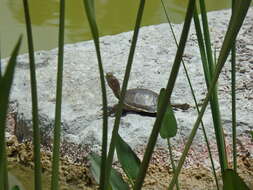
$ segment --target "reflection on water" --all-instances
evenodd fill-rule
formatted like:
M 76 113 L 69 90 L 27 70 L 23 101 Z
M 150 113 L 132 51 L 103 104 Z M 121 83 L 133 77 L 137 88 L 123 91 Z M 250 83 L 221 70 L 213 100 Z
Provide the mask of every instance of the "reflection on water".
M 96 16 L 98 23 L 100 35 L 116 34 L 125 31 L 133 30 L 139 1 L 133 0 L 124 1 L 118 0 L 97 0 L 95 5 L 96 9 Z M 36 50 L 41 49 L 49 49 L 57 47 L 58 33 L 59 0 L 35 0 L 29 1 L 30 5 L 30 11 L 33 27 L 33 35 Z M 12 0 L 0 0 L 0 22 L 1 24 L 0 31 L 1 53 L 4 58 L 9 55 L 20 34 L 23 33 L 25 37 L 25 31 L 23 7 L 22 1 Z M 70 0 L 66 2 L 66 8 L 65 23 L 66 27 L 65 34 L 65 43 L 72 43 L 84 40 L 87 40 L 91 38 L 90 32 L 85 14 L 82 0 Z M 161 5 L 159 0 L 151 0 L 146 2 L 142 25 L 147 25 L 158 24 L 166 21 Z M 171 20 L 173 22 L 181 22 L 184 16 L 187 0 L 164 0 Z M 228 7 L 229 3 L 229 0 L 211 0 L 206 1 L 211 10 Z M 26 39 L 24 39 L 21 52 L 26 52 L 27 50 Z

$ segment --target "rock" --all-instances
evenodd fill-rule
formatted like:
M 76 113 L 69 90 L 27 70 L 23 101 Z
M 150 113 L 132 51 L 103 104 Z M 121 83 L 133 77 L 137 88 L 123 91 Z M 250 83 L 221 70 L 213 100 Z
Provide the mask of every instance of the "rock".
M 102 122 L 101 111 L 102 105 L 98 67 L 93 41 L 87 41 L 65 46 L 62 113 L 62 138 L 65 140 L 90 146 L 94 151 L 99 151 L 102 137 Z M 157 92 L 166 85 L 177 49 L 171 34 L 168 23 L 153 26 L 143 27 L 140 31 L 128 88 L 147 88 Z M 40 51 L 35 53 L 38 89 L 39 113 L 39 122 L 44 142 L 51 138 L 54 124 L 57 64 L 57 48 L 50 51 Z M 17 118 L 16 133 L 20 140 L 32 137 L 32 122 L 29 67 L 27 54 L 18 57 L 18 62 L 10 100 L 15 103 Z M 122 81 L 129 51 L 132 32 L 127 32 L 112 36 L 107 36 L 100 38 L 103 63 L 105 72 L 112 72 Z M 149 138 L 155 118 L 131 113 L 121 118 L 120 136 L 134 148 L 145 146 Z M 197 99 L 201 100 L 205 97 L 206 91 L 197 41 L 192 28 L 185 52 L 185 63 L 191 78 Z M 243 89 L 237 91 L 237 111 L 238 133 L 241 137 L 250 135 L 246 131 L 253 130 L 253 116 L 253 102 L 243 98 L 251 89 Z M 227 86 L 230 86 L 230 65 L 228 62 L 222 72 L 219 82 L 219 94 L 222 119 L 226 133 L 231 134 L 231 96 Z M 178 134 L 172 142 L 183 143 L 188 136 L 197 117 L 197 109 L 191 108 L 185 111 L 181 110 L 174 110 L 178 123 Z M 224 36 L 229 18 L 229 10 L 209 13 L 209 20 L 214 46 L 220 48 L 221 40 Z M 172 98 L 172 103 L 187 103 L 194 106 L 193 101 L 183 68 L 181 67 Z M 251 33 L 247 32 L 253 24 L 253 13 L 250 9 L 238 40 L 247 40 L 245 46 L 251 48 L 253 42 Z M 204 123 L 210 141 L 215 143 L 210 108 L 208 108 L 204 117 Z M 246 71 L 244 74 L 238 73 L 237 79 L 239 84 L 252 82 Z M 107 85 L 108 104 L 113 105 L 117 100 Z M 203 143 L 203 134 L 201 130 L 194 143 L 198 149 Z M 113 128 L 114 118 L 109 117 L 109 139 Z M 178 38 L 183 25 L 173 25 Z M 240 71 L 249 68 L 250 62 L 245 61 L 241 66 Z M 157 142 L 159 146 L 167 147 L 165 140 L 159 138 Z M 238 57 L 249 56 L 239 51 Z M 3 62 L 3 71 L 6 66 L 7 58 Z

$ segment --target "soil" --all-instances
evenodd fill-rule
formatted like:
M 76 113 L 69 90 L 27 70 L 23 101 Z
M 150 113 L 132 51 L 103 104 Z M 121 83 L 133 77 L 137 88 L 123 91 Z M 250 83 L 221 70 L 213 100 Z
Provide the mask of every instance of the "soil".
M 90 172 L 88 159 L 86 158 L 90 151 L 86 151 L 81 147 L 71 143 L 63 142 L 61 150 L 60 175 L 60 179 L 61 189 L 79 189 L 81 190 L 98 189 L 98 187 Z M 7 145 L 7 150 L 9 170 L 14 175 L 25 185 L 31 183 L 31 178 L 33 174 L 31 171 L 34 167 L 33 158 L 33 146 L 31 141 L 19 143 L 14 135 L 8 136 Z M 153 157 L 142 189 L 152 190 L 167 189 L 173 173 L 172 169 L 167 159 L 168 155 L 167 152 L 161 149 L 156 149 L 153 155 Z M 196 164 L 194 165 L 187 165 L 180 174 L 179 181 L 180 189 L 190 190 L 194 189 L 195 190 L 217 189 L 211 169 L 202 165 Z M 238 156 L 238 173 L 252 190 L 253 188 L 253 158 L 248 154 Z M 41 146 L 41 158 L 43 178 L 44 183 L 43 184 L 45 189 L 49 189 L 49 185 L 51 168 L 52 151 L 50 146 Z M 126 180 L 126 177 L 120 168 L 119 163 L 115 163 L 114 167 L 119 170 Z M 222 184 L 220 173 L 217 174 L 220 188 Z M 17 173 L 17 168 L 26 174 Z M 141 158 L 143 154 L 141 150 L 138 154 Z

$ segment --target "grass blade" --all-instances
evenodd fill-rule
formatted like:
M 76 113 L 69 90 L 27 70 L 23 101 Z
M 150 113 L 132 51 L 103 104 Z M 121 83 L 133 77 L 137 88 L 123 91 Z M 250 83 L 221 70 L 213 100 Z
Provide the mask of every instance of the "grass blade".
M 226 169 L 223 174 L 222 176 L 224 185 L 223 188 L 223 190 L 250 190 L 242 179 L 234 170 L 230 169 Z
M 109 180 L 109 184 L 108 189 L 119 190 L 128 190 L 129 188 L 127 184 L 124 181 L 121 176 L 116 170 L 112 168 L 112 173 Z M 99 182 L 100 176 L 100 174 L 101 160 L 99 156 L 95 154 L 91 154 L 89 157 L 89 159 L 91 162 L 91 171 L 96 181 Z
M 170 138 L 175 136 L 177 132 L 177 122 L 172 108 L 171 105 L 168 105 L 168 107 L 166 111 L 161 125 L 160 132 L 160 136 L 163 138 L 167 138 L 167 142 L 169 151 L 169 155 L 173 171 L 174 173 L 175 171 L 175 166 L 173 158 L 172 148 L 170 142 Z M 161 105 L 161 101 L 163 100 L 165 94 L 165 90 L 163 87 L 160 91 L 159 97 L 158 100 L 158 109 Z M 176 184 L 177 190 L 180 190 L 179 185 L 177 180 Z M 159 109 L 158 110 L 159 112 Z
M 210 74 L 209 69 L 207 66 L 207 59 L 204 45 L 204 41 L 202 36 L 202 32 L 199 19 L 198 16 L 197 11 L 195 8 L 194 15 L 194 22 L 197 38 L 200 52 L 201 56 L 202 64 L 204 72 L 205 80 L 206 81 L 210 81 Z M 217 190 L 219 190 L 219 186 L 217 176 L 215 171 L 214 162 L 213 160 L 211 151 L 207 136 L 204 126 L 203 121 L 201 121 L 201 125 L 203 130 L 204 136 L 207 146 L 209 156 L 211 163 L 213 173 L 215 180 Z M 195 96 L 194 95 L 194 99 L 198 114 L 200 113 L 199 108 L 196 104 Z M 209 86 L 209 82 L 205 84 L 207 84 L 207 86 Z M 216 57 L 215 60 L 216 62 Z
M 115 148 L 116 139 L 118 134 L 119 127 L 121 114 L 122 114 L 123 105 L 123 101 L 125 97 L 127 86 L 129 78 L 133 60 L 135 49 L 138 37 L 139 30 L 145 5 L 145 0 L 140 0 L 140 3 L 137 15 L 137 17 L 134 32 L 132 40 L 132 42 L 125 72 L 125 74 L 122 87 L 120 96 L 119 105 L 117 109 L 116 116 L 113 129 L 111 142 L 107 159 L 107 163 L 106 176 L 110 177 L 110 173 L 112 165 Z M 108 181 L 107 179 L 105 187 L 109 186 L 108 185 Z
M 194 17 L 195 27 L 199 27 L 199 29 L 196 28 L 196 31 L 201 33 L 200 34 L 198 38 L 198 42 L 200 45 L 201 43 L 203 48 L 200 48 L 201 52 L 200 50 L 202 61 L 203 62 L 207 61 L 206 60 L 206 55 L 204 46 L 202 38 L 202 34 L 199 21 L 198 18 L 197 10 L 195 8 L 194 13 Z M 215 170 L 214 164 L 210 147 L 206 132 L 203 122 L 204 121 L 201 121 L 201 125 L 203 132 L 205 140 L 207 147 L 208 152 L 211 163 L 212 169 L 215 179 L 217 190 L 219 190 L 219 188 L 217 176 Z M 195 93 L 193 89 L 189 75 L 185 64 L 183 59 L 182 58 L 182 63 L 186 76 L 191 92 L 198 114 L 199 112 L 199 108 L 196 97 L 195 98 Z M 172 33 L 174 40 L 178 48 L 178 45 L 176 37 L 172 26 L 164 4 L 163 0 L 161 0 L 161 1 L 165 15 L 169 24 L 170 29 Z M 172 158 L 172 157 L 171 157 L 171 161 L 173 169 L 173 173 L 174 171 L 174 164 Z M 178 181 L 177 183 L 176 181 L 177 189 L 179 189 Z M 172 155 L 172 153 L 170 149 L 169 150 L 170 152 L 170 156 L 173 156 Z M 169 148 L 170 148 L 169 142 L 169 138 L 168 140 L 168 142 Z M 205 69 L 203 70 L 205 71 L 209 68 Z M 208 64 L 203 64 L 204 66 Z M 205 76 L 207 76 L 206 73 Z M 196 19 L 197 16 L 197 20 Z
M 58 52 L 58 60 L 57 81 L 56 97 L 55 118 L 54 132 L 53 153 L 53 163 L 52 167 L 51 186 L 51 190 L 58 190 L 59 188 L 59 167 L 60 147 L 60 143 L 61 123 L 61 114 L 62 94 L 62 88 L 63 68 L 64 47 L 64 27 L 65 7 L 65 0 L 61 0 L 60 3 L 60 10 L 59 27 L 59 31 Z
M 5 73 L 2 77 L 0 81 L 0 87 L 1 91 L 0 96 L 0 143 L 0 187 L 1 190 L 7 190 L 8 188 L 8 181 L 7 168 L 6 151 L 5 132 L 6 116 L 8 108 L 9 99 L 11 87 L 13 80 L 14 76 L 14 72 L 17 61 L 16 61 L 21 43 L 22 39 L 21 35 L 13 51 L 7 66 Z
M 176 168 L 173 157 L 172 149 L 170 141 L 170 138 L 167 138 L 168 149 L 169 151 L 169 155 L 172 167 L 173 173 L 175 173 L 176 169 Z M 178 184 L 178 179 L 176 179 L 176 189 L 179 190 L 180 190 L 179 183 Z
M 176 172 L 173 177 L 169 186 L 169 190 L 172 190 L 184 163 L 186 156 L 187 155 L 200 123 L 206 108 L 208 104 L 209 99 L 214 89 L 220 73 L 225 63 L 232 46 L 232 44 L 237 36 L 247 12 L 251 2 L 251 0 L 240 0 L 236 9 L 235 12 L 234 16 L 230 19 L 229 25 L 220 53 L 217 63 L 217 64 L 210 87 L 207 94 L 197 119 L 192 130 L 187 143 L 180 159 L 177 167 Z
M 188 4 L 188 6 L 184 25 L 179 45 L 171 72 L 168 83 L 167 82 L 166 92 L 161 104 L 160 110 L 151 133 L 147 147 L 144 156 L 143 160 L 141 164 L 140 171 L 134 187 L 135 190 L 141 189 L 144 180 L 148 167 L 156 142 L 163 118 L 169 102 L 174 86 L 180 66 L 180 62 L 181 63 L 184 50 L 188 35 L 192 17 L 194 9 L 195 1 L 196 0 L 190 0 Z
M 129 145 L 118 135 L 118 137 L 116 140 L 116 150 L 119 161 L 124 171 L 130 180 L 133 182 L 136 180 L 140 165 L 141 162 L 140 161 L 136 154 L 133 151 Z
M 107 176 L 105 175 L 106 169 L 107 146 L 108 125 L 107 101 L 106 90 L 104 75 L 102 60 L 100 51 L 99 40 L 99 34 L 95 18 L 94 1 L 92 0 L 84 0 L 83 2 L 85 6 L 86 13 L 89 23 L 92 34 L 94 41 L 96 52 L 100 76 L 100 81 L 102 94 L 103 112 L 103 126 L 102 147 L 102 154 L 100 182 L 100 187 L 104 187 L 105 183 L 105 180 Z
M 233 153 L 233 168 L 236 173 L 237 169 L 237 158 L 236 141 L 236 104 L 236 41 L 235 41 L 232 47 L 231 54 L 231 88 L 232 106 L 232 135 Z M 232 14 L 234 14 L 235 2 L 235 0 L 232 0 Z
M 40 133 L 38 121 L 38 106 L 37 89 L 35 65 L 33 42 L 32 32 L 31 23 L 29 12 L 29 7 L 28 2 L 27 0 L 23 0 L 24 12 L 25 13 L 26 27 L 28 43 L 29 52 L 30 70 L 31 91 L 32 103 L 33 126 L 33 134 L 34 154 L 34 161 L 35 167 L 34 178 L 35 182 L 34 182 L 36 190 L 40 190 L 42 189 L 41 178 L 41 173 L 40 152 Z
M 220 108 L 219 110 L 218 96 L 216 86 L 213 94 L 210 99 L 211 110 L 212 114 L 215 132 L 218 150 L 220 163 L 222 171 L 228 167 L 227 164 L 228 164 L 226 151 L 225 147 L 225 141 L 222 124 L 221 123 Z M 207 88 L 209 88 L 210 82 L 213 76 L 214 68 L 215 65 L 213 59 L 209 31 L 208 22 L 206 10 L 205 1 L 201 0 L 199 1 L 201 13 L 203 26 L 204 35 L 204 39 L 205 43 L 204 44 L 206 49 L 207 61 L 203 62 L 203 64 L 208 64 L 205 66 L 203 66 L 204 69 L 208 67 L 208 71 L 204 73 L 209 75 L 204 78 L 208 79 L 206 81 Z
M 160 136 L 163 138 L 168 138 L 176 136 L 177 130 L 177 122 L 171 105 L 168 105 L 168 106 L 165 113 L 161 126 L 160 131 Z M 165 94 L 165 90 L 163 87 L 160 91 L 159 97 L 158 100 L 158 112 L 160 107 L 161 106 L 161 102 Z

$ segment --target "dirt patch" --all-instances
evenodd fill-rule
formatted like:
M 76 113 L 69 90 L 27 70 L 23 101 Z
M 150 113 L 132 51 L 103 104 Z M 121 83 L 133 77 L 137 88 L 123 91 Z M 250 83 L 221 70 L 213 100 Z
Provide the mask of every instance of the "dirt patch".
M 87 152 L 82 154 L 86 155 L 81 161 L 80 157 L 76 159 L 74 154 L 68 152 L 62 153 L 60 168 L 60 179 L 61 189 L 97 189 L 97 185 L 94 180 L 90 172 L 87 157 Z M 152 159 L 145 181 L 143 188 L 149 190 L 166 189 L 171 179 L 173 173 L 170 165 L 164 157 L 166 156 L 166 151 L 156 150 Z M 212 172 L 209 168 L 199 165 L 195 165 L 183 169 L 180 175 L 179 180 L 180 189 L 199 190 L 216 189 L 216 186 Z M 8 138 L 7 145 L 7 152 L 10 171 L 19 167 L 27 174 L 27 169 L 34 169 L 33 156 L 33 147 L 30 141 L 19 143 L 14 135 Z M 246 155 L 238 157 L 238 173 L 246 182 L 251 189 L 253 189 L 253 159 Z M 41 151 L 42 174 L 48 176 L 48 180 L 50 180 L 51 164 L 52 154 L 50 148 L 42 146 Z M 80 152 L 80 147 L 70 144 L 65 143 L 66 147 L 61 150 L 66 150 L 67 147 L 71 147 L 72 152 Z M 21 179 L 25 183 L 31 183 L 31 177 L 33 176 L 26 175 L 26 179 Z M 117 162 L 114 167 L 119 170 L 126 179 Z M 219 172 L 218 176 L 219 180 L 219 186 L 223 185 L 222 184 Z

